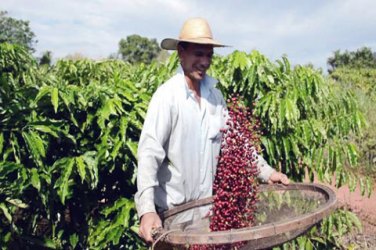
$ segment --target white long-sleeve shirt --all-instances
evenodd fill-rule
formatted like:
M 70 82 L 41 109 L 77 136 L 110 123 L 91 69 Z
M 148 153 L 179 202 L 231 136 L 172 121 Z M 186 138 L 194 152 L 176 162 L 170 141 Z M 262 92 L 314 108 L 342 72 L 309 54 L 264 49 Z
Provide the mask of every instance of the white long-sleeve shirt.
M 183 73 L 181 69 L 177 74 L 157 89 L 149 105 L 138 147 L 138 162 L 137 185 L 138 191 L 135 196 L 137 210 L 139 217 L 146 213 L 151 212 L 162 211 L 187 202 L 211 196 L 213 183 L 217 164 L 217 157 L 220 153 L 221 137 L 220 129 L 225 127 L 226 113 L 226 104 L 220 91 L 214 87 L 217 82 L 214 78 L 207 76 L 200 82 L 201 104 L 197 102 L 192 91 L 188 87 Z M 263 158 L 259 156 L 258 165 L 260 171 L 259 178 L 266 181 L 274 170 L 269 166 Z

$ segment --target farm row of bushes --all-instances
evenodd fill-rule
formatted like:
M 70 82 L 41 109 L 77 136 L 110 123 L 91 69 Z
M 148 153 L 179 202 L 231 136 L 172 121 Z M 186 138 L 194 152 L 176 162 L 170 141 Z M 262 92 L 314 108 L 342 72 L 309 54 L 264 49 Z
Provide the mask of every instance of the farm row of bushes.
M 117 249 L 141 249 L 146 247 L 137 235 L 137 220 L 133 198 L 136 189 L 135 182 L 137 167 L 136 153 L 138 141 L 148 103 L 154 90 L 175 72 L 178 62 L 176 55 L 172 55 L 166 64 L 133 65 L 116 60 L 95 61 L 87 60 L 59 60 L 52 66 L 38 66 L 32 56 L 21 47 L 4 43 L 0 47 L 0 244 L 5 249 L 33 249 L 45 247 L 55 249 L 101 249 L 113 247 Z M 306 169 L 311 179 L 315 171 L 323 181 L 329 182 L 336 175 L 336 186 L 349 184 L 352 189 L 359 182 L 364 193 L 371 191 L 371 182 L 370 178 L 357 178 L 356 173 L 358 157 L 356 144 L 351 140 L 351 136 L 357 135 L 365 125 L 365 119 L 352 92 L 341 88 L 309 67 L 291 67 L 287 58 L 272 62 L 257 51 L 246 53 L 237 51 L 227 56 L 215 56 L 209 73 L 220 81 L 219 86 L 225 96 L 234 93 L 242 94 L 246 104 L 253 108 L 261 122 L 263 155 L 272 165 L 288 174 L 291 180 L 303 181 Z M 294 244 L 314 247 L 340 244 L 338 237 L 360 223 L 352 213 L 340 210 L 324 221 L 322 226 L 290 245 Z

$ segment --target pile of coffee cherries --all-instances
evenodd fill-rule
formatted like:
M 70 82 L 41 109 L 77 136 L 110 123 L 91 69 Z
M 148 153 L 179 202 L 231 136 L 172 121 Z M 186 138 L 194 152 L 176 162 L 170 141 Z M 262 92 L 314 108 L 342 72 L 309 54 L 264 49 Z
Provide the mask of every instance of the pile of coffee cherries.
M 257 198 L 258 183 L 256 179 L 258 174 L 257 163 L 257 153 L 259 142 L 259 135 L 258 131 L 259 123 L 251 120 L 252 115 L 248 108 L 241 104 L 238 97 L 232 97 L 228 102 L 228 118 L 226 124 L 226 128 L 222 130 L 223 134 L 221 148 L 213 190 L 215 196 L 212 210 L 213 214 L 211 218 L 210 230 L 215 231 L 222 231 L 232 229 L 236 229 L 251 226 L 254 222 L 254 214 Z
M 252 226 L 255 220 L 254 215 L 257 200 L 258 188 L 258 183 L 256 179 L 258 174 L 257 163 L 257 155 L 260 140 L 258 131 L 259 123 L 252 115 L 248 108 L 241 104 L 239 97 L 233 97 L 228 100 L 228 118 L 226 124 L 226 128 L 222 129 L 223 136 L 222 137 L 221 151 L 219 156 L 216 175 L 213 185 L 214 199 L 210 224 L 211 231 L 222 231 L 247 227 Z M 244 243 L 240 242 L 232 245 L 214 245 L 210 246 L 204 245 L 199 245 L 191 246 L 191 249 L 239 249 Z

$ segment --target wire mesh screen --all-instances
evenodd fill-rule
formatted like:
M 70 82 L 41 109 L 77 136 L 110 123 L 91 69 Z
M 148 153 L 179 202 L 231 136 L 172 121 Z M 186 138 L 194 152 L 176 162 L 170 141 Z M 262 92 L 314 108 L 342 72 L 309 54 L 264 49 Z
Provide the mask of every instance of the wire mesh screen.
M 213 200 L 212 197 L 188 203 L 170 210 L 164 213 L 164 228 L 155 235 L 161 243 L 156 249 L 260 249 L 267 248 L 281 244 L 295 238 L 320 221 L 332 211 L 334 210 L 336 202 L 335 194 L 331 188 L 322 185 L 314 184 L 291 184 L 287 186 L 279 185 L 261 185 L 258 198 L 257 209 L 254 214 L 255 222 L 249 227 L 224 231 L 210 232 L 210 208 Z

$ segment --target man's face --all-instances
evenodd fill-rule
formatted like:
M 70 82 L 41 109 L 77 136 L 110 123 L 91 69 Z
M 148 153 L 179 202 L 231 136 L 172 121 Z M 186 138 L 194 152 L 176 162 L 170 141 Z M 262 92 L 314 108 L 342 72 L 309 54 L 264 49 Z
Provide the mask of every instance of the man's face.
M 189 43 L 185 48 L 179 45 L 178 49 L 181 65 L 183 69 L 185 75 L 191 79 L 192 81 L 197 83 L 203 79 L 205 75 L 207 70 L 210 66 L 213 54 L 213 45 L 206 45 Z

